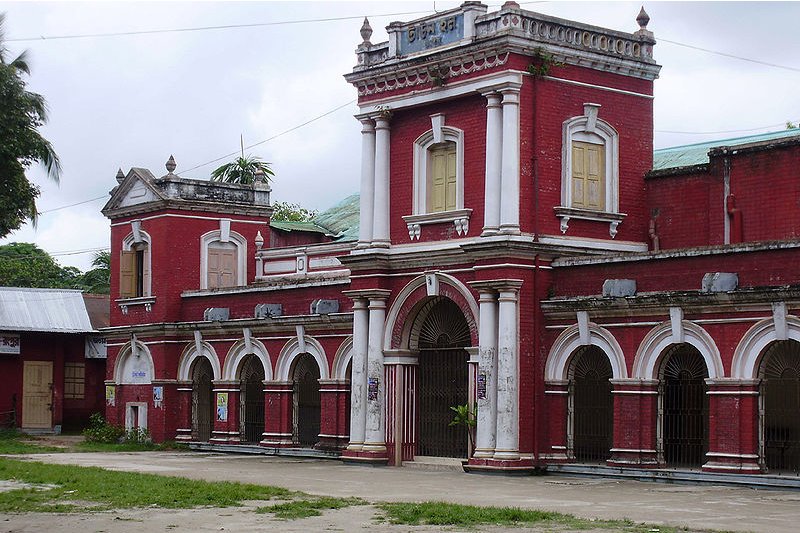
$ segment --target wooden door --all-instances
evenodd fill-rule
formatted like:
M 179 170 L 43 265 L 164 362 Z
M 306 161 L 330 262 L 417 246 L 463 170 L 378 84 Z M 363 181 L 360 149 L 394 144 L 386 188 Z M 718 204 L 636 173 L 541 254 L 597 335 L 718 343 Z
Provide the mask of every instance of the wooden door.
M 52 362 L 46 361 L 25 361 L 23 371 L 23 390 L 22 423 L 23 428 L 52 428 L 52 396 L 53 374 Z

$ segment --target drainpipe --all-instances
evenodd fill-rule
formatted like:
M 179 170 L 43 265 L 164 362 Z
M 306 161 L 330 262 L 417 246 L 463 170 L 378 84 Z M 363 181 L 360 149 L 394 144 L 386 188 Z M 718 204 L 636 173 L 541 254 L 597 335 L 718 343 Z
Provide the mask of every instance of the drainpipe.
M 731 221 L 727 209 L 728 199 L 731 194 L 730 173 L 731 164 L 728 149 L 724 148 L 721 153 L 724 155 L 723 164 L 723 202 L 724 238 L 724 244 L 729 245 L 731 242 Z

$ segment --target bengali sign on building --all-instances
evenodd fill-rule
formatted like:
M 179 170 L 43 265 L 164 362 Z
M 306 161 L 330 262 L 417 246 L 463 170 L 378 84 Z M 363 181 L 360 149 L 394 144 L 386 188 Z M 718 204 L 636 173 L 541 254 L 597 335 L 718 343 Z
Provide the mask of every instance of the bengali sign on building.
M 409 26 L 401 30 L 398 49 L 400 55 L 407 55 L 447 45 L 461 40 L 464 36 L 464 13 L 461 13 L 421 22 Z
M 0 332 L 0 354 L 8 354 L 13 355 L 20 354 L 20 337 L 18 334 L 4 333 Z

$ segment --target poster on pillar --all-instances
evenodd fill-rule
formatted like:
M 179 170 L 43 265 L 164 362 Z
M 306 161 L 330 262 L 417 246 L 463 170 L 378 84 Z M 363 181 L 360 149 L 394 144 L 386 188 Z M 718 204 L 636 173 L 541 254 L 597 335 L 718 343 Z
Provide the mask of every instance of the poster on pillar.
M 224 422 L 228 420 L 228 393 L 217 393 L 217 405 L 216 409 L 217 417 L 217 421 L 222 421 Z
M 485 373 L 481 373 L 477 376 L 477 380 L 476 395 L 478 400 L 486 399 L 486 381 L 487 381 Z
M 378 401 L 378 393 L 379 383 L 377 377 L 370 377 L 368 380 L 368 401 Z

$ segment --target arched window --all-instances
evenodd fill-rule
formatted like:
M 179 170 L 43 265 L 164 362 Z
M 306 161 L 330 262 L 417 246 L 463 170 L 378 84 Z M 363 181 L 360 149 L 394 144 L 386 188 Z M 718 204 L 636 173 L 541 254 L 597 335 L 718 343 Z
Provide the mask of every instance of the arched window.
M 432 120 L 434 127 L 416 140 L 414 146 L 414 214 L 438 213 L 463 209 L 464 205 L 463 160 L 463 131 L 443 125 L 444 115 L 433 115 Z
M 123 240 L 120 261 L 120 298 L 131 298 L 151 296 L 151 237 L 136 225 L 135 230 Z
M 247 249 L 245 237 L 230 230 L 228 226 L 226 231 L 217 230 L 206 233 L 201 238 L 201 246 L 200 271 L 201 275 L 200 284 L 200 289 L 212 289 L 241 286 L 246 285 L 247 279 L 246 257 Z
M 617 227 L 625 215 L 619 212 L 619 176 L 618 133 L 611 125 L 598 118 L 600 105 L 588 103 L 584 105 L 584 114 L 567 120 L 563 124 L 561 205 L 555 208 L 556 213 L 561 219 L 561 232 L 567 233 L 569 218 L 585 219 L 610 222 L 610 234 L 612 238 L 617 234 Z

